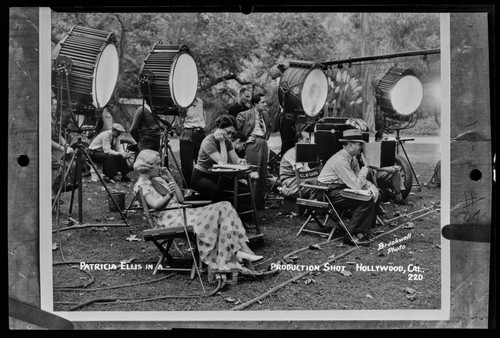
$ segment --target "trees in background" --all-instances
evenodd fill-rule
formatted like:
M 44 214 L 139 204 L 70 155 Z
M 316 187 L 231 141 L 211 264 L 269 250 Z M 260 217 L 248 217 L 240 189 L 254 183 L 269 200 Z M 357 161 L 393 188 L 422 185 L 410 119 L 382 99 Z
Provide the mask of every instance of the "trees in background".
M 269 93 L 273 116 L 278 112 L 277 84 L 268 74 L 269 69 L 277 63 L 289 59 L 313 61 L 324 61 L 344 59 L 355 57 L 439 48 L 439 14 L 428 13 L 254 13 L 247 15 L 236 13 L 64 13 L 52 12 L 52 41 L 55 45 L 75 24 L 114 32 L 117 38 L 120 58 L 120 72 L 113 99 L 109 102 L 116 114 L 122 115 L 117 98 L 142 98 L 138 82 L 138 75 L 143 62 L 156 43 L 173 44 L 186 44 L 190 49 L 197 63 L 200 80 L 199 95 L 204 100 L 210 122 L 235 100 L 238 89 L 243 85 Z M 344 65 L 341 70 L 336 66 L 326 71 L 329 81 L 329 93 L 326 106 L 332 106 L 334 114 L 364 118 L 371 128 L 375 127 L 375 104 L 374 92 L 377 82 L 391 66 L 409 67 L 414 68 L 427 88 L 440 72 L 439 55 L 425 59 L 420 57 L 375 61 L 371 63 Z M 438 116 L 439 112 L 433 95 L 426 95 L 419 113 L 424 118 Z M 118 120 L 127 125 L 132 121 L 130 116 L 119 116 Z

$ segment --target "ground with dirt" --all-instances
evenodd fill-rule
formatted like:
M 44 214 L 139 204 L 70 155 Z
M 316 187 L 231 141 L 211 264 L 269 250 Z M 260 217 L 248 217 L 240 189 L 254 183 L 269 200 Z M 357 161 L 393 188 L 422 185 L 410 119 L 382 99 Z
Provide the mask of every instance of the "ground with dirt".
M 256 253 L 265 257 L 264 261 L 255 265 L 256 270 L 266 271 L 275 263 L 285 267 L 319 267 L 327 261 L 329 269 L 311 272 L 286 270 L 261 278 L 240 278 L 236 284 L 219 289 L 216 283 L 208 283 L 207 274 L 202 274 L 203 287 L 198 278 L 191 279 L 185 274 L 171 274 L 163 270 L 154 276 L 147 266 L 156 264 L 159 252 L 152 243 L 141 240 L 141 231 L 148 227 L 139 212 L 128 214 L 127 222 L 131 227 L 94 227 L 65 230 L 71 193 L 63 193 L 59 225 L 53 213 L 53 257 L 54 309 L 59 312 L 82 304 L 78 311 L 210 311 L 229 310 L 242 307 L 247 310 L 352 310 L 439 309 L 441 305 L 441 281 L 440 190 L 431 180 L 440 155 L 438 143 L 408 143 L 404 145 L 422 188 L 413 187 L 408 199 L 411 205 L 399 207 L 389 202 L 383 205 L 387 212 L 382 218 L 386 220 L 401 217 L 376 228 L 379 233 L 370 246 L 356 249 L 337 240 L 325 243 L 325 238 L 309 234 L 295 235 L 306 218 L 286 213 L 273 193 L 264 210 L 258 213 L 264 241 L 254 247 Z M 110 224 L 123 223 L 119 213 L 109 211 L 108 195 L 100 182 L 90 182 L 88 176 L 83 183 L 83 223 Z M 133 182 L 108 184 L 112 191 L 126 191 L 126 205 L 131 202 Z M 108 270 L 81 269 L 83 263 L 115 264 L 117 268 Z M 275 288 L 274 292 L 256 300 L 260 296 Z M 179 251 L 186 245 L 179 243 Z M 78 213 L 73 207 L 73 218 Z M 137 301 L 144 298 L 152 298 L 147 301 Z M 132 173 L 133 180 L 138 176 Z

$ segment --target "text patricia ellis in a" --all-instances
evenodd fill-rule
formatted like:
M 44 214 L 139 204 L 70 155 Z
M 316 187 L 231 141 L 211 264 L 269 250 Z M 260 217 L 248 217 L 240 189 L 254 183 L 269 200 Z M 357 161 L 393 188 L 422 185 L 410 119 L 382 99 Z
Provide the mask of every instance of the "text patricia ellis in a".
M 80 262 L 80 270 L 102 270 L 106 271 L 115 270 L 143 270 L 141 269 L 152 270 L 155 266 L 152 264 L 145 264 L 145 265 L 137 263 L 125 263 L 121 262 L 117 264 L 111 263 L 92 263 Z

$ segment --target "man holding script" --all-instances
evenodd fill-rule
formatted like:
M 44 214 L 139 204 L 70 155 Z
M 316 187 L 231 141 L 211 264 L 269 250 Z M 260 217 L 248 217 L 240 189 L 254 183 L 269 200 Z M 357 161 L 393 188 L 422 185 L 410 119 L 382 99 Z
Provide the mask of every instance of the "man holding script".
M 343 132 L 343 138 L 338 140 L 342 143 L 343 148 L 331 157 L 325 164 L 318 178 L 319 184 L 329 186 L 328 195 L 336 209 L 350 209 L 352 213 L 349 232 L 352 234 L 352 240 L 347 233 L 343 240 L 346 244 L 355 245 L 355 244 L 368 246 L 372 239 L 371 229 L 375 227 L 377 206 L 380 194 L 378 188 L 372 183 L 367 180 L 369 162 L 361 151 L 365 142 L 362 138 L 362 134 L 360 130 L 356 129 L 348 129 Z M 360 156 L 364 165 L 361 169 L 356 157 Z

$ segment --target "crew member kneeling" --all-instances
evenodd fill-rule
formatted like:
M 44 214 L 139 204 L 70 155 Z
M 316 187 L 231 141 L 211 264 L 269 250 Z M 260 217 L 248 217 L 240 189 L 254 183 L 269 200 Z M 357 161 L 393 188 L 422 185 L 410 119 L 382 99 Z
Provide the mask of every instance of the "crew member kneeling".
M 120 149 L 122 135 L 125 131 L 124 127 L 120 124 L 114 122 L 111 129 L 102 132 L 96 136 L 89 146 L 89 156 L 94 162 L 103 164 L 103 168 L 104 180 L 113 183 L 115 182 L 115 176 L 120 172 L 122 182 L 129 182 L 130 178 L 126 175 L 131 171 L 127 159 L 132 155 Z

